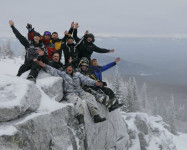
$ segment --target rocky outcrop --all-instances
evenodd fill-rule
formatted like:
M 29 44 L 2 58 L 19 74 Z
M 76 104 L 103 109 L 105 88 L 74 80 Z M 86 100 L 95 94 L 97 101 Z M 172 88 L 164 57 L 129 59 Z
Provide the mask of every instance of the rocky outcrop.
M 19 116 L 23 115 L 28 112 L 32 112 L 37 110 L 40 105 L 41 95 L 41 94 L 38 88 L 34 85 L 28 81 L 25 81 L 16 77 L 6 76 L 1 76 L 0 79 L 1 83 L 0 84 L 0 122 L 12 120 L 19 117 Z
M 0 149 L 3 150 L 128 150 L 129 137 L 127 131 L 127 127 L 119 110 L 114 111 L 109 113 L 107 109 L 102 105 L 98 103 L 99 110 L 102 117 L 106 117 L 108 119 L 106 121 L 101 123 L 95 124 L 90 116 L 90 115 L 84 99 L 85 117 L 85 131 L 86 135 L 84 140 L 79 139 L 77 135 L 79 128 L 78 123 L 75 117 L 73 105 L 65 101 L 61 102 L 57 102 L 55 90 L 47 90 L 50 88 L 54 88 L 59 87 L 62 82 L 61 78 L 55 77 L 51 77 L 44 73 L 44 78 L 42 79 L 38 78 L 36 85 L 30 81 L 29 81 L 15 77 L 10 77 L 12 82 L 14 80 L 16 81 L 12 84 L 10 81 L 10 87 L 14 86 L 16 87 L 22 83 L 26 86 L 21 86 L 20 88 L 10 88 L 9 92 L 14 89 L 16 94 L 19 90 L 23 92 L 22 97 L 26 97 L 27 91 L 27 86 L 29 87 L 31 95 L 27 99 L 32 100 L 34 99 L 29 99 L 32 95 L 34 97 L 36 96 L 35 92 L 38 91 L 38 100 L 40 97 L 40 101 L 33 101 L 37 106 L 37 110 L 26 113 L 22 113 L 19 117 L 13 117 L 7 120 L 1 120 L 4 121 L 0 123 Z M 9 95 L 4 93 L 4 100 L 9 100 L 11 96 L 5 97 Z M 3 91 L 7 93 L 7 89 Z M 37 89 L 36 91 L 33 89 Z M 38 102 L 40 105 L 38 106 Z
M 177 150 L 172 137 L 173 137 L 172 133 L 167 130 L 166 126 L 168 126 L 169 125 L 165 124 L 160 116 L 150 116 L 144 113 L 123 113 L 124 119 L 128 126 L 128 131 L 130 139 L 130 143 L 129 150 L 135 150 L 133 149 L 140 150 Z

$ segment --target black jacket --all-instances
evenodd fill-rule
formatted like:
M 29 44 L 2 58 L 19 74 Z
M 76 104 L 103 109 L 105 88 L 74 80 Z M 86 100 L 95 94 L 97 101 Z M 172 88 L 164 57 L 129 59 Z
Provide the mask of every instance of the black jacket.
M 32 62 L 33 59 L 36 58 L 40 61 L 43 61 L 44 63 L 48 63 L 48 59 L 47 52 L 44 45 L 41 41 L 39 43 L 35 43 L 34 40 L 30 41 L 29 41 L 22 35 L 21 34 L 14 26 L 11 26 L 11 27 L 13 31 L 13 32 L 22 45 L 25 47 L 26 52 L 25 59 L 25 63 L 30 62 Z M 40 49 L 44 50 L 44 54 L 43 56 L 39 56 L 37 52 L 36 51 L 38 48 L 42 48 Z
M 79 53 L 78 57 L 81 59 L 83 57 L 89 58 L 88 59 L 89 61 L 93 52 L 102 53 L 107 53 L 110 51 L 107 49 L 97 47 L 94 43 L 93 45 L 93 42 L 88 42 L 86 38 L 86 36 L 82 36 L 84 37 L 81 39 L 77 36 L 77 29 L 74 29 L 73 36 L 77 44 L 77 48 Z
M 62 45 L 62 49 L 64 53 L 65 60 L 65 64 L 69 63 L 69 58 L 72 57 L 73 62 L 72 62 L 74 66 L 75 67 L 76 67 L 76 63 L 78 56 L 78 52 L 76 47 L 77 45 L 73 43 L 71 44 L 63 43 Z
M 64 69 L 64 65 L 60 62 L 54 62 L 52 59 L 49 63 L 49 65 L 59 70 L 63 71 Z

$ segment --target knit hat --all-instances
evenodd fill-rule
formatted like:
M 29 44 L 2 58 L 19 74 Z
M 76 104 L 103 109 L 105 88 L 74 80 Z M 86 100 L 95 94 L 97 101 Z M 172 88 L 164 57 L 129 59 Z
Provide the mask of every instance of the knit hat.
M 69 66 L 73 67 L 72 63 L 68 63 L 65 65 L 65 69 L 66 68 Z
M 36 32 L 33 33 L 34 36 L 38 36 L 41 37 L 40 33 Z

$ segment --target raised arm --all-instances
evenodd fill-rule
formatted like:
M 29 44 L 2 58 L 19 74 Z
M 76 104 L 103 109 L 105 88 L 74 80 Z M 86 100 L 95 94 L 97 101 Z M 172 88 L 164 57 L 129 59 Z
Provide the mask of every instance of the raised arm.
M 102 72 L 109 69 L 117 64 L 120 60 L 119 56 L 118 58 L 115 59 L 115 61 L 101 67 L 100 71 Z
M 37 61 L 39 65 L 45 69 L 45 70 L 53 76 L 55 76 L 59 77 L 59 76 L 63 78 L 64 78 L 66 73 L 63 71 L 61 71 L 48 65 L 47 65 L 41 61 Z
M 13 31 L 13 32 L 22 45 L 26 48 L 28 48 L 29 44 L 28 40 L 15 28 L 14 23 L 12 20 L 9 20 L 9 24 Z
M 94 52 L 101 53 L 105 53 L 114 52 L 114 50 L 112 48 L 111 50 L 109 49 L 99 48 L 98 46 L 94 45 L 94 50 L 93 48 Z
M 71 26 L 68 32 L 66 31 L 65 30 L 64 37 L 62 38 L 62 42 L 66 42 L 66 41 L 68 37 L 72 36 L 74 28 L 74 21 L 73 23 L 72 21 Z

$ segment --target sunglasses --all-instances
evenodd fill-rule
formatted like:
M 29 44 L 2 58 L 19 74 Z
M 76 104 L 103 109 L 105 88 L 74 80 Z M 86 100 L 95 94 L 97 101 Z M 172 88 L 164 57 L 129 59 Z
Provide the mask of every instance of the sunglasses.
M 51 37 L 51 32 L 47 31 L 46 32 L 45 30 L 44 35 L 50 35 Z

